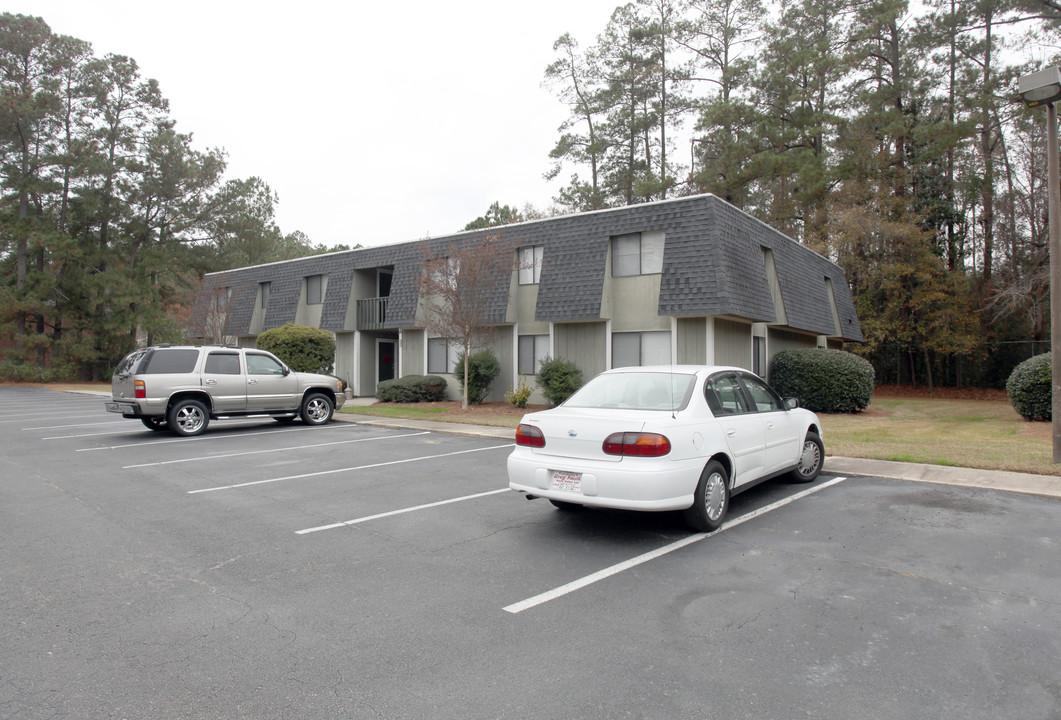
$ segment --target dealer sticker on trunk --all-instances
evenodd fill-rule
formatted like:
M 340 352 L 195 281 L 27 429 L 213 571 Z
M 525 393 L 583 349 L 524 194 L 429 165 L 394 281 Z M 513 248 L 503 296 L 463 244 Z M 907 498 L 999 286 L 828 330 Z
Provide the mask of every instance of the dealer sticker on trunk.
M 582 473 L 553 470 L 551 473 L 551 480 L 550 489 L 570 492 L 581 493 L 582 489 L 581 485 Z

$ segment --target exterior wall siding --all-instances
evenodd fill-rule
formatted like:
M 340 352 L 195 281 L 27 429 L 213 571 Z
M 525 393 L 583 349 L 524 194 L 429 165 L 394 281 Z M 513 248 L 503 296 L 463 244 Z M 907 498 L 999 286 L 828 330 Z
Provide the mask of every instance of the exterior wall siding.
M 752 369 L 752 325 L 721 318 L 715 318 L 715 364 L 740 367 L 748 370 Z
M 555 356 L 573 362 L 582 370 L 584 379 L 588 380 L 606 369 L 607 357 L 606 324 L 602 322 L 558 323 L 554 326 L 554 347 Z
M 706 318 L 677 318 L 677 351 L 676 364 L 707 364 L 706 325 Z

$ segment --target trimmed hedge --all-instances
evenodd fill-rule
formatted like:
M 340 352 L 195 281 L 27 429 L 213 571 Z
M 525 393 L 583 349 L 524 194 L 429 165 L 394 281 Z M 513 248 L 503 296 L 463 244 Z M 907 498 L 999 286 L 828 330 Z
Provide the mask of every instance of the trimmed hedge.
M 547 356 L 540 363 L 537 376 L 537 384 L 548 401 L 553 405 L 558 405 L 565 401 L 584 384 L 581 370 L 573 362 L 557 358 L 553 359 Z
M 474 404 L 481 404 L 485 399 L 495 378 L 500 374 L 501 366 L 495 355 L 489 350 L 483 350 L 471 355 L 468 373 L 468 402 Z M 463 395 L 465 357 L 462 352 L 458 357 L 453 374 Z
M 853 413 L 861 411 L 869 405 L 873 391 L 875 375 L 872 365 L 865 359 L 848 352 L 838 350 L 808 349 L 784 350 L 775 355 L 770 368 L 770 381 L 775 390 L 784 397 L 794 397 L 799 400 L 800 406 L 816 412 L 833 413 Z
M 335 338 L 327 330 L 289 323 L 263 332 L 256 338 L 256 348 L 271 352 L 295 371 L 328 374 L 332 373 L 336 348 Z
M 1017 365 L 1007 379 L 1006 388 L 1012 406 L 1021 416 L 1030 421 L 1052 421 L 1052 353 L 1048 352 L 1033 357 Z
M 401 378 L 380 382 L 377 387 L 376 398 L 382 402 L 406 403 L 442 401 L 446 399 L 447 382 L 443 377 L 435 375 L 408 375 Z

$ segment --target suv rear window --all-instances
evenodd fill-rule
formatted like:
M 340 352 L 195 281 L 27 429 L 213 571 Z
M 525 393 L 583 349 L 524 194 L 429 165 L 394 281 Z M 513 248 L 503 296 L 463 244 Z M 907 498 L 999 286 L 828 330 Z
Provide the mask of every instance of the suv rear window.
M 136 366 L 148 351 L 145 349 L 138 349 L 128 354 L 117 366 L 114 371 L 114 375 L 126 375 L 135 373 Z
M 155 374 L 188 373 L 194 370 L 199 354 L 199 349 L 157 349 L 143 362 L 139 370 L 139 374 Z

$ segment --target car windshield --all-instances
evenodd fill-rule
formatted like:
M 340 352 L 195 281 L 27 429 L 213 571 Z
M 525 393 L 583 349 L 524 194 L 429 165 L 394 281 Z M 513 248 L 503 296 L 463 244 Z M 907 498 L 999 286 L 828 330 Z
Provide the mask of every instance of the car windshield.
M 683 409 L 691 395 L 696 376 L 682 373 L 629 372 L 599 375 L 584 386 L 564 403 L 564 407 L 589 408 L 608 408 L 671 411 Z

